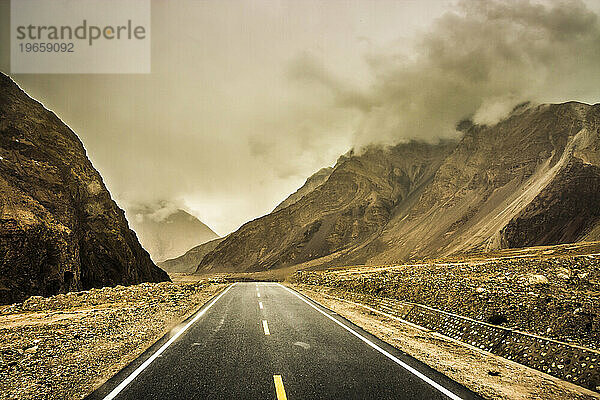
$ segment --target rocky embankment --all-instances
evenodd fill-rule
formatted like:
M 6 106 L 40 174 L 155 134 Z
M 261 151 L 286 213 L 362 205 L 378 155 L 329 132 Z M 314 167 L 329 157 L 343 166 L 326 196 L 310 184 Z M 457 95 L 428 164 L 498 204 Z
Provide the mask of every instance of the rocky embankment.
M 25 93 L 7 76 L 0 72 L 0 304 L 18 303 L 33 295 L 49 296 L 70 291 L 99 287 L 164 281 L 169 280 L 168 275 L 154 264 L 128 225 L 124 213 L 113 200 L 100 175 L 88 158 L 83 144 L 75 133 L 53 113 Z
M 167 282 L 161 283 L 147 283 L 126 287 L 121 286 L 61 294 L 47 298 L 37 296 L 31 297 L 24 302 L 0 308 L 0 399 L 80 399 L 134 359 L 153 343 L 192 313 L 226 285 L 216 282 L 203 281 L 191 284 L 180 285 Z
M 538 259 L 516 258 L 472 262 L 408 265 L 377 267 L 359 267 L 321 271 L 299 271 L 291 277 L 292 282 L 334 288 L 342 294 L 347 293 L 367 294 L 418 303 L 478 320 L 592 348 L 600 349 L 600 257 L 595 255 L 558 258 Z

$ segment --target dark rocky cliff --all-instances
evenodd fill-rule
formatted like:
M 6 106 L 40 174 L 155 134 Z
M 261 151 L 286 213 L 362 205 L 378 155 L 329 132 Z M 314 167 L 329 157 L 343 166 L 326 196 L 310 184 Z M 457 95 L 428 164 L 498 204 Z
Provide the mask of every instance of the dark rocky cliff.
M 593 165 L 586 164 L 575 158 L 560 173 L 529 205 L 502 230 L 503 247 L 512 248 L 577 242 L 581 240 L 600 223 L 600 168 Z
M 7 76 L 0 73 L 0 304 L 20 301 L 31 295 L 51 295 L 61 292 L 121 284 L 125 285 L 149 281 L 155 282 L 169 279 L 166 273 L 154 265 L 148 254 L 140 245 L 134 232 L 129 229 L 124 213 L 111 198 L 99 174 L 88 159 L 81 141 L 59 118 L 25 93 Z

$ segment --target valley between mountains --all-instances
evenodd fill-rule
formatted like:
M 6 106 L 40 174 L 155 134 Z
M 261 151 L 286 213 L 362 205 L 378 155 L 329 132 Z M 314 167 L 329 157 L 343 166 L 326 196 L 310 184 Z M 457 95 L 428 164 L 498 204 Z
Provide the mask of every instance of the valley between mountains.
M 53 113 L 23 91 L 4 73 L 0 77 L 0 342 L 0 398 L 76 398 L 115 389 L 110 378 L 172 336 L 176 338 L 185 318 L 199 318 L 190 332 L 229 331 L 233 339 L 214 337 L 216 347 L 238 339 L 242 328 L 252 329 L 243 336 L 269 350 L 287 345 L 286 338 L 277 335 L 286 325 L 292 333 L 302 321 L 321 327 L 308 305 L 327 314 L 325 304 L 345 328 L 392 348 L 445 384 L 455 392 L 492 399 L 579 399 L 598 398 L 600 381 L 595 370 L 585 374 L 585 384 L 577 382 L 580 370 L 563 378 L 478 349 L 373 308 L 373 303 L 406 302 L 465 317 L 475 322 L 519 332 L 599 354 L 600 297 L 600 106 L 573 102 L 557 104 L 521 104 L 495 125 L 478 125 L 467 119 L 457 124 L 461 139 L 432 142 L 407 141 L 393 146 L 372 146 L 344 153 L 333 167 L 324 166 L 270 213 L 246 223 L 223 238 L 181 208 L 165 216 L 143 207 L 129 207 L 127 215 L 115 202 L 76 134 Z M 271 310 L 285 310 L 290 300 L 298 319 L 291 321 Z M 180 346 L 190 341 L 196 350 L 205 343 L 188 338 L 173 346 L 188 355 Z M 322 344 L 318 340 L 293 347 L 296 352 Z M 329 334 L 338 339 L 343 332 L 333 326 Z M 176 353 L 165 352 L 164 360 L 177 358 Z M 286 376 L 296 394 L 304 393 Z M 249 310 L 241 318 L 234 310 Z M 580 361 L 587 368 L 597 361 Z
M 264 271 L 297 265 L 307 268 L 362 264 L 384 264 L 511 248 L 600 240 L 600 138 L 599 129 L 600 107 L 573 102 L 561 104 L 533 105 L 525 103 L 517 107 L 504 120 L 493 126 L 480 126 L 465 122 L 461 126 L 465 135 L 459 142 L 443 141 L 436 144 L 409 142 L 387 148 L 373 147 L 341 156 L 333 168 L 319 171 L 271 213 L 247 223 L 220 241 L 197 247 L 184 256 L 164 264 L 166 270 L 178 264 L 173 271 L 222 272 Z

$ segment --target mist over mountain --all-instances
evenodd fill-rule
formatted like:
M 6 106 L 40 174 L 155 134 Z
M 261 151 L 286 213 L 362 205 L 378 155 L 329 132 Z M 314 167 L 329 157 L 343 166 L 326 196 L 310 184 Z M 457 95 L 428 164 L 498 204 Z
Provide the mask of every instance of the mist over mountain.
M 493 123 L 521 102 L 556 103 L 573 100 L 596 104 L 600 96 L 598 0 L 467 0 L 310 2 L 281 1 L 276 8 L 269 1 L 241 2 L 179 0 L 180 8 L 168 2 L 153 1 L 153 39 L 152 75 L 16 75 L 15 81 L 54 111 L 81 136 L 97 169 L 119 204 L 139 202 L 150 204 L 165 200 L 179 205 L 224 236 L 248 221 L 269 212 L 305 182 L 306 178 L 322 167 L 333 165 L 339 155 L 374 143 L 394 145 L 408 139 L 434 142 L 438 138 L 461 139 L 455 122 L 468 118 L 480 123 Z M 0 0 L 0 15 L 6 28 L 0 31 L 6 49 L 10 49 L 9 8 Z M 9 71 L 8 50 L 0 62 L 0 70 Z
M 226 270 L 247 271 L 262 270 L 300 264 L 304 267 L 328 266 L 361 263 L 396 263 L 401 261 L 504 248 L 564 243 L 600 239 L 600 106 L 571 102 L 560 104 L 533 105 L 528 103 L 514 109 L 507 118 L 494 125 L 466 125 L 464 137 L 458 142 L 448 141 L 435 144 L 412 142 L 385 148 L 372 146 L 359 153 L 341 157 L 326 181 L 290 205 L 246 224 L 230 235 L 202 258 L 197 271 Z
M 459 138 L 455 123 L 467 117 L 480 124 L 492 124 L 506 116 L 515 105 L 525 101 L 532 101 L 540 103 L 579 100 L 594 102 L 600 97 L 600 70 L 596 67 L 600 61 L 600 20 L 582 1 L 555 1 L 541 2 L 526 0 L 492 0 L 488 1 L 460 1 L 411 40 L 399 40 L 386 46 L 370 48 L 364 55 L 372 79 L 370 85 L 361 88 L 337 76 L 335 71 L 324 66 L 319 57 L 308 52 L 302 54 L 290 65 L 289 76 L 317 94 L 319 89 L 328 93 L 338 107 L 356 110 L 361 116 L 352 136 L 355 149 L 377 143 L 393 145 L 403 140 L 435 141 L 440 138 Z
M 182 255 L 193 247 L 217 238 L 217 234 L 194 216 L 168 202 L 163 202 L 153 205 L 131 205 L 126 208 L 131 227 L 137 234 L 141 243 L 155 261 L 159 262 Z
M 7 76 L 0 73 L 0 304 L 21 301 L 31 295 L 51 295 L 61 292 L 121 284 L 125 285 L 149 281 L 154 282 L 168 280 L 168 275 L 154 264 L 147 253 L 140 245 L 134 232 L 129 229 L 124 213 L 112 199 L 103 182 L 102 178 L 92 165 L 81 142 L 74 132 L 55 115 L 25 93 Z

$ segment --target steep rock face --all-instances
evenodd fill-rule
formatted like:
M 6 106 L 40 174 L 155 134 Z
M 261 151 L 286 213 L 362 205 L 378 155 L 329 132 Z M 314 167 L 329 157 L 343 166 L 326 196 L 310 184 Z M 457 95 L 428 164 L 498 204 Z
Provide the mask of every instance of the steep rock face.
M 597 166 L 586 164 L 577 159 L 573 159 L 557 176 L 529 205 L 503 228 L 501 234 L 503 247 L 513 248 L 576 242 L 582 240 L 599 240 L 599 236 L 591 235 L 595 227 L 600 226 L 600 170 Z
M 369 262 L 384 263 L 407 259 L 440 256 L 463 252 L 498 249 L 504 246 L 517 246 L 531 244 L 555 244 L 579 238 L 593 227 L 593 221 L 583 224 L 574 222 L 583 207 L 572 209 L 574 201 L 569 199 L 565 191 L 572 191 L 571 199 L 590 182 L 594 182 L 595 169 L 591 163 L 588 167 L 581 166 L 583 158 L 588 163 L 598 162 L 597 146 L 600 140 L 597 123 L 598 107 L 573 102 L 569 103 L 520 108 L 496 125 L 488 127 L 474 126 L 466 134 L 456 149 L 444 162 L 416 205 L 397 214 L 378 239 L 380 251 L 368 257 Z M 599 205 L 597 196 L 589 194 L 586 207 L 598 209 Z
M 204 257 L 208 253 L 216 248 L 220 242 L 224 240 L 224 238 L 218 238 L 194 247 L 181 256 L 158 263 L 159 266 L 168 273 L 194 273 Z
M 137 234 L 141 243 L 150 254 L 154 261 L 159 262 L 180 256 L 193 247 L 218 238 L 217 234 L 194 216 L 180 209 L 167 211 L 167 215 L 162 215 L 151 208 L 142 206 L 127 209 L 127 214 L 131 227 Z
M 457 145 L 431 146 L 413 143 L 394 147 L 388 150 L 371 149 L 362 154 L 342 157 L 327 180 L 290 205 L 245 225 L 205 256 L 199 266 L 199 271 L 215 268 L 245 271 L 299 264 L 304 268 L 365 263 L 379 264 L 520 246 L 543 245 L 600 239 L 600 106 L 571 102 L 562 104 L 522 105 L 493 127 L 462 123 L 465 134 Z
M 198 270 L 232 270 L 241 271 L 260 270 L 300 263 L 342 251 L 347 252 L 362 245 L 378 234 L 392 216 L 395 208 L 399 203 L 409 200 L 433 175 L 442 161 L 455 146 L 455 142 L 446 142 L 436 145 L 412 142 L 388 149 L 372 148 L 359 155 L 343 156 L 338 162 L 328 179 L 293 204 L 246 224 L 230 235 L 202 259 Z
M 120 284 L 168 280 L 167 274 L 153 264 L 148 254 L 140 245 L 133 231 L 129 229 L 123 212 L 111 198 L 100 176 L 87 158 L 84 147 L 78 138 L 58 117 L 28 96 L 6 75 L 0 73 L 0 303 L 18 302 L 31 295 L 50 295 L 60 292 Z
M 307 179 L 304 185 L 295 192 L 289 196 L 274 209 L 274 212 L 282 209 L 287 207 L 292 204 L 296 203 L 298 201 L 307 194 L 311 192 L 326 181 L 329 177 L 333 171 L 333 167 L 327 167 L 321 169 Z

